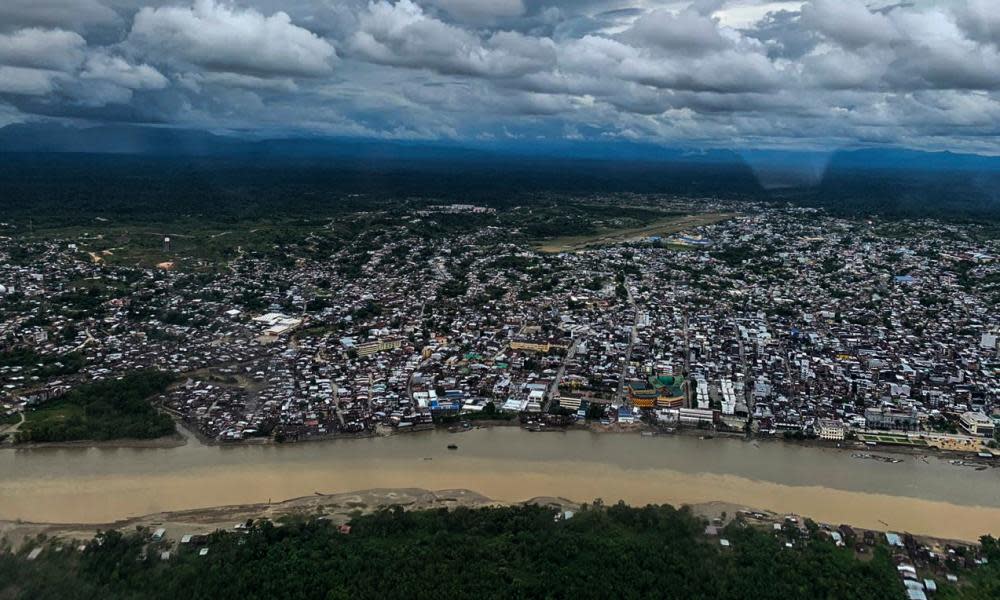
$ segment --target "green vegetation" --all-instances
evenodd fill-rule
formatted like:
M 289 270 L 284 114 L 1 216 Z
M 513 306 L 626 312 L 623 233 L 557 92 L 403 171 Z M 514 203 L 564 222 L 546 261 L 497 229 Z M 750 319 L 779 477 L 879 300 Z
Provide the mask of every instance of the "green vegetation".
M 170 416 L 158 412 L 146 399 L 164 391 L 173 380 L 173 375 L 154 370 L 142 370 L 127 374 L 122 379 L 89 383 L 72 390 L 64 396 L 27 412 L 25 421 L 16 434 L 17 443 L 38 442 L 57 442 L 83 440 L 97 440 L 101 441 L 126 438 L 151 439 L 171 434 L 176 429 Z
M 957 587 L 945 587 L 938 596 L 942 600 L 994 600 L 1000 597 L 1000 541 L 990 536 L 984 536 L 981 540 L 983 552 L 989 563 L 969 573 L 968 578 L 960 577 L 960 581 L 964 578 L 964 583 Z M 957 561 L 960 556 L 949 560 Z
M 21 375 L 36 376 L 43 378 L 60 376 L 78 372 L 83 367 L 85 359 L 81 353 L 74 352 L 59 356 L 51 355 L 40 355 L 32 350 L 23 348 L 17 348 L 0 352 L 0 367 L 22 367 Z
M 485 405 L 483 410 L 479 412 L 456 414 L 436 414 L 433 421 L 437 424 L 452 424 L 478 420 L 493 421 L 512 421 L 516 416 L 512 413 L 502 412 L 498 411 L 494 402 L 490 401 Z
M 568 520 L 556 520 L 554 510 L 537 506 L 407 512 L 397 507 L 354 519 L 350 535 L 342 535 L 328 520 L 291 521 L 280 527 L 267 522 L 255 523 L 246 535 L 218 532 L 208 538 L 209 554 L 201 556 L 196 548 L 178 547 L 168 561 L 158 558 L 167 543 L 149 546 L 139 534 L 103 533 L 83 551 L 46 551 L 34 562 L 8 553 L 0 557 L 0 597 L 42 599 L 275 598 L 307 599 L 360 598 L 563 598 L 788 599 L 801 598 L 892 600 L 904 598 L 903 589 L 887 551 L 879 547 L 870 561 L 858 561 L 849 550 L 836 547 L 819 531 L 797 540 L 795 549 L 784 548 L 784 539 L 736 522 L 722 532 L 732 545 L 727 549 L 701 534 L 705 523 L 687 510 L 658 505 L 634 509 L 621 504 L 586 508 Z
M 927 441 L 916 438 L 912 439 L 905 435 L 888 433 L 877 434 L 866 433 L 857 435 L 861 441 L 874 441 L 883 444 L 889 444 L 913 446 L 928 446 Z

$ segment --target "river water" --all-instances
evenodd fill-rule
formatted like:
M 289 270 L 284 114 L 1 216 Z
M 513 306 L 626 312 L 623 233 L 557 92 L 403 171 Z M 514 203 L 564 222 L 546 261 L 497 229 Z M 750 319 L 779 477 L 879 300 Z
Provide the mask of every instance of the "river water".
M 939 457 L 902 456 L 898 464 L 851 458 L 851 451 L 769 442 L 752 443 L 734 439 L 701 440 L 696 437 L 599 434 L 582 431 L 562 433 L 530 433 L 510 426 L 453 434 L 442 430 L 378 438 L 263 446 L 204 446 L 192 437 L 187 445 L 176 448 L 53 448 L 0 451 L 0 519 L 71 523 L 98 523 L 160 511 L 273 501 L 319 493 L 332 493 L 382 487 L 467 488 L 502 501 L 521 501 L 537 496 L 560 496 L 583 502 L 600 497 L 607 503 L 622 499 L 632 504 L 726 502 L 757 508 L 807 515 L 821 521 L 971 540 L 985 533 L 1000 535 L 1000 468 L 980 471 L 954 466 Z M 453 442 L 459 450 L 445 448 Z

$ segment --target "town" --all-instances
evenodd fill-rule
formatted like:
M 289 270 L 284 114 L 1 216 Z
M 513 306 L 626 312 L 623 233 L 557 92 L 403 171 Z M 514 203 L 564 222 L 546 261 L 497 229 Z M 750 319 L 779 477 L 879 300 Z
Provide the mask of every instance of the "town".
M 926 220 L 882 221 L 836 217 L 817 209 L 706 201 L 701 209 L 723 216 L 673 232 L 646 231 L 564 251 L 543 248 L 516 228 L 492 224 L 496 209 L 465 204 L 431 206 L 394 216 L 388 225 L 362 231 L 353 243 L 300 255 L 278 244 L 272 254 L 238 248 L 220 265 L 182 255 L 177 234 L 163 234 L 156 264 L 116 264 L 112 240 L 84 228 L 72 235 L 28 239 L 12 224 L 0 229 L 0 420 L 13 443 L 22 418 L 83 382 L 114 379 L 134 370 L 153 368 L 178 375 L 176 382 L 153 402 L 208 443 L 289 442 L 339 436 L 384 435 L 432 427 L 510 423 L 536 432 L 582 426 L 598 431 L 688 432 L 864 445 L 929 448 L 969 453 L 984 461 L 1000 453 L 995 438 L 1000 417 L 1000 242 L 975 226 Z M 294 248 L 323 246 L 320 235 L 292 241 Z M 421 228 L 442 224 L 443 235 L 426 235 Z

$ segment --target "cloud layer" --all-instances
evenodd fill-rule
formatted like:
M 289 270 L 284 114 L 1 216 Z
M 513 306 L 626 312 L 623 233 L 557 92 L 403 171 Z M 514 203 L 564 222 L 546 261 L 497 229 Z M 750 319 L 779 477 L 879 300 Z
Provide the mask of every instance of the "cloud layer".
M 318 133 L 391 138 L 449 138 L 530 142 L 539 139 L 639 140 L 669 145 L 832 148 L 860 144 L 886 144 L 1000 154 L 1000 14 L 993 0 L 914 0 L 905 4 L 879 0 L 549 0 L 221 0 L 5 0 L 0 7 L 0 120 L 69 119 L 82 123 L 145 122 L 266 134 Z

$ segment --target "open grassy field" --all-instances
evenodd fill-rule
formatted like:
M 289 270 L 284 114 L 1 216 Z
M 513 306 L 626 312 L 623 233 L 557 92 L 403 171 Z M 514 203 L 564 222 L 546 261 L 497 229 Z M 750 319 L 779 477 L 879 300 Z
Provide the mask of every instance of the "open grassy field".
M 26 413 L 26 420 L 22 428 L 26 430 L 47 427 L 53 424 L 64 424 L 69 421 L 74 420 L 81 421 L 86 418 L 84 407 L 66 402 L 57 401 L 36 410 L 30 411 Z
M 861 441 L 874 441 L 883 444 L 890 444 L 925 447 L 928 445 L 926 441 L 918 439 L 909 439 L 906 435 L 889 433 L 879 434 L 866 433 L 857 435 Z
M 672 216 L 657 220 L 640 227 L 604 230 L 591 235 L 567 236 L 537 241 L 534 245 L 537 250 L 548 253 L 573 252 L 596 247 L 638 240 L 653 236 L 665 236 L 696 227 L 718 223 L 734 217 L 733 213 L 702 213 L 683 216 Z

